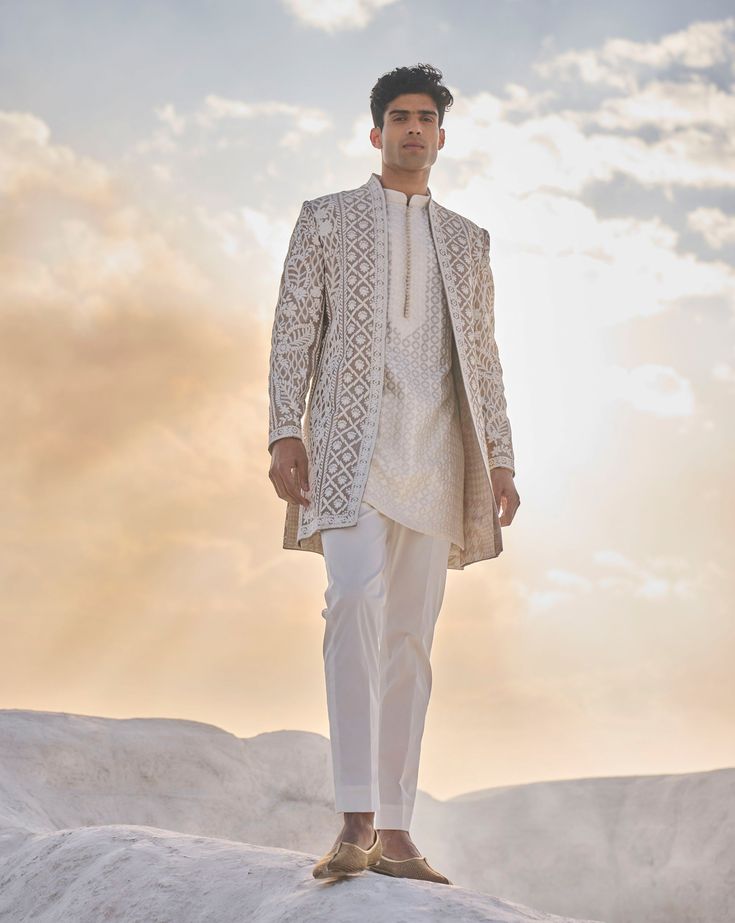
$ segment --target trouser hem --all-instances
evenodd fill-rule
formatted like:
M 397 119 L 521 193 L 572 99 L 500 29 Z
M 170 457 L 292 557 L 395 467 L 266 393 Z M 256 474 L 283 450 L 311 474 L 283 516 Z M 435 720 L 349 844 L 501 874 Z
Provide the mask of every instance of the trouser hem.
M 413 811 L 413 806 L 397 804 L 399 805 L 381 805 L 376 812 L 374 824 L 376 829 L 386 829 L 409 830 Z

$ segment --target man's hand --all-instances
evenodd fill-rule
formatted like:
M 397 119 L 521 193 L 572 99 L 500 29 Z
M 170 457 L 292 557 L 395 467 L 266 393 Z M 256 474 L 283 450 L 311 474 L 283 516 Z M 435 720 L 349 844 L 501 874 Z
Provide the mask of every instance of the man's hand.
M 510 525 L 520 504 L 520 498 L 515 486 L 511 469 L 506 467 L 495 467 L 490 470 L 491 481 L 496 503 L 500 514 L 499 519 L 501 527 Z
M 276 441 L 273 445 L 271 454 L 272 460 L 269 472 L 269 476 L 279 497 L 285 500 L 301 504 L 307 508 L 310 504 L 310 500 L 301 495 L 301 489 L 308 493 L 308 461 L 305 447 L 301 439 L 297 437 L 284 437 Z

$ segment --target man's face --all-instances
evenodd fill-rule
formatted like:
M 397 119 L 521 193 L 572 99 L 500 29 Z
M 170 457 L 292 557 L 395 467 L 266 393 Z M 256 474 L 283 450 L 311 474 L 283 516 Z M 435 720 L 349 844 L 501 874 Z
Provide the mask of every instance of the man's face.
M 370 136 L 374 146 L 382 149 L 383 164 L 396 169 L 410 171 L 427 169 L 437 160 L 437 151 L 444 146 L 444 129 L 438 126 L 438 111 L 435 101 L 426 93 L 406 93 L 398 96 L 389 103 L 385 110 L 383 129 L 373 128 Z

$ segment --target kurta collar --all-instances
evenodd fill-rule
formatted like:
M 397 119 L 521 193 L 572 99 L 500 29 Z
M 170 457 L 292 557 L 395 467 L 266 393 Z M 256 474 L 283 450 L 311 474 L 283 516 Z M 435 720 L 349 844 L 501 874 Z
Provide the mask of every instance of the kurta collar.
M 387 202 L 394 202 L 405 206 L 417 208 L 427 207 L 432 197 L 430 187 L 427 187 L 427 195 L 412 194 L 410 198 L 402 191 L 384 187 L 379 175 L 373 172 L 369 181 L 375 182 L 384 194 Z

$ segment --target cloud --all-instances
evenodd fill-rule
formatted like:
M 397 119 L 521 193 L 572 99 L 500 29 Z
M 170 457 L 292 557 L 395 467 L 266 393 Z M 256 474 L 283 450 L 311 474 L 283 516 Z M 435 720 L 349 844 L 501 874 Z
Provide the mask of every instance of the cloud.
M 598 48 L 556 56 L 543 63 L 544 87 L 538 94 L 515 83 L 507 84 L 502 95 L 483 90 L 469 96 L 454 87 L 455 103 L 445 125 L 447 139 L 436 166 L 443 204 L 473 218 L 491 232 L 491 258 L 518 283 L 518 300 L 539 310 L 553 298 L 555 316 L 566 315 L 565 325 L 590 347 L 594 323 L 601 326 L 664 313 L 673 306 L 711 299 L 735 308 L 735 270 L 730 260 L 712 258 L 693 235 L 682 236 L 688 226 L 718 249 L 732 241 L 732 215 L 703 205 L 688 218 L 674 198 L 691 190 L 713 193 L 735 189 L 735 96 L 710 79 L 705 69 L 730 60 L 735 19 L 714 23 L 700 23 L 650 44 L 611 40 Z M 660 370 L 654 382 L 642 368 L 635 379 L 612 378 L 639 410 L 675 415 L 686 411 L 692 396 L 681 379 L 673 391 Z M 625 72 L 622 84 L 612 79 L 602 87 L 606 97 L 591 105 L 568 98 L 567 71 L 576 60 L 614 75 Z M 365 159 L 369 119 L 360 116 L 340 150 L 348 157 Z M 664 79 L 658 71 L 676 65 L 676 71 Z
M 547 575 L 550 581 L 562 587 L 569 587 L 581 590 L 588 590 L 592 588 L 590 582 L 587 578 L 569 571 L 557 568 L 552 568 L 547 571 Z
M 584 574 L 558 568 L 547 569 L 545 576 L 549 586 L 531 588 L 522 583 L 518 587 L 531 613 L 547 612 L 563 604 L 569 604 L 580 599 L 607 598 L 611 594 L 655 602 L 670 599 L 694 599 L 697 590 L 709 576 L 707 567 L 697 574 L 692 563 L 679 557 L 648 556 L 642 564 L 613 549 L 602 549 L 592 554 L 592 566 L 597 565 L 597 572 L 591 569 Z
M 717 362 L 712 369 L 712 376 L 715 380 L 730 384 L 735 384 L 735 367 L 729 363 L 723 362 Z
M 263 126 L 263 120 L 274 120 L 276 127 L 282 120 L 287 127 L 276 143 L 280 146 L 293 150 L 306 141 L 327 131 L 332 125 L 331 117 L 322 109 L 272 100 L 248 101 L 226 97 L 216 94 L 208 94 L 199 106 L 187 113 L 181 112 L 170 102 L 153 109 L 160 124 L 151 137 L 135 143 L 133 150 L 140 154 L 156 153 L 161 154 L 183 153 L 200 156 L 211 153 L 214 147 L 221 150 L 231 146 L 243 146 L 249 144 L 242 123 L 252 123 L 252 128 L 261 133 L 278 129 Z
M 690 228 L 702 235 L 710 247 L 718 250 L 726 246 L 735 244 L 735 216 L 724 213 L 720 208 L 701 207 L 694 210 L 687 215 L 687 223 Z
M 212 210 L 198 204 L 193 211 L 207 232 L 211 233 L 226 255 L 236 261 L 241 261 L 257 247 L 258 261 L 261 267 L 270 260 L 270 277 L 280 276 L 294 221 L 274 217 L 264 212 L 245 205 L 238 209 Z M 263 321 L 272 320 L 273 305 L 256 298 L 264 313 L 256 308 L 256 312 Z M 251 283 L 251 290 L 255 290 L 255 283 Z
M 689 24 L 686 28 L 666 35 L 656 42 L 640 42 L 619 38 L 610 38 L 599 48 L 567 51 L 536 63 L 534 67 L 538 74 L 545 79 L 568 81 L 580 80 L 591 85 L 603 85 L 623 91 L 635 90 L 639 77 L 650 71 L 662 71 L 678 65 L 691 70 L 707 70 L 732 61 L 735 50 L 735 19 L 729 18 L 719 21 L 700 21 Z
M 570 109 L 510 119 L 502 99 L 484 91 L 472 96 L 457 98 L 446 127 L 447 141 L 440 156 L 458 164 L 472 162 L 474 173 L 480 168 L 510 191 L 520 195 L 539 189 L 581 195 L 590 184 L 608 183 L 622 176 L 648 187 L 732 188 L 735 184 L 735 151 L 727 138 L 735 123 L 735 108 L 732 95 L 725 95 L 727 106 L 718 106 L 719 91 L 712 87 L 678 88 L 679 100 L 671 93 L 662 109 L 655 140 L 647 140 L 636 134 L 618 134 L 617 128 L 633 132 L 642 127 L 644 110 L 652 110 L 656 93 L 663 93 L 662 86 L 638 96 L 610 100 L 592 112 Z M 345 147 L 345 153 L 357 150 L 354 142 Z M 692 124 L 700 102 L 698 124 Z
M 695 410 L 695 401 L 691 383 L 671 367 L 647 363 L 631 369 L 625 369 L 617 366 L 611 367 L 608 371 L 608 397 L 626 402 L 639 411 L 661 417 L 672 417 L 691 416 Z
M 208 681 L 237 650 L 230 677 L 258 677 L 259 649 L 244 638 L 249 616 L 263 610 L 260 584 L 278 553 L 283 507 L 268 482 L 266 361 L 267 332 L 256 316 L 266 302 L 275 305 L 277 278 L 269 278 L 257 245 L 236 262 L 223 259 L 219 246 L 186 203 L 163 196 L 147 200 L 132 178 L 53 141 L 47 124 L 31 114 L 0 112 L 0 174 L 4 209 L 0 245 L 0 331 L 4 357 L 0 369 L 0 405 L 6 436 L 0 467 L 3 486 L 4 584 L 13 588 L 1 614 L 7 619 L 1 671 L 7 686 L 34 704 L 63 686 L 68 701 L 88 701 L 90 690 L 110 707 L 153 708 L 195 709 Z M 301 612 L 303 585 L 281 589 L 290 611 Z M 266 644 L 270 628 L 262 623 L 259 636 Z M 168 698 L 178 682 L 175 704 Z
M 243 338 L 238 311 L 227 312 L 228 286 L 207 261 L 211 248 L 203 238 L 190 248 L 182 244 L 179 215 L 146 208 L 134 195 L 128 183 L 105 167 L 51 141 L 46 124 L 23 113 L 1 113 L 0 118 L 4 212 L 0 259 L 1 333 L 5 346 L 4 395 L 23 395 L 22 400 L 4 399 L 5 424 L 19 436 L 7 454 L 34 479 L 62 480 L 110 460 L 158 425 L 166 425 L 235 387 L 245 369 L 255 370 L 260 353 Z
M 276 101 L 249 102 L 227 98 L 214 94 L 205 97 L 204 104 L 192 116 L 193 121 L 208 127 L 224 120 L 252 119 L 280 115 L 286 115 L 294 126 L 294 130 L 306 134 L 319 134 L 331 125 L 331 120 L 324 111 L 313 107 L 307 107 Z
M 109 170 L 98 162 L 76 155 L 69 147 L 49 144 L 50 130 L 43 121 L 30 113 L 7 111 L 0 113 L 0 193 L 10 202 L 31 192 L 39 193 L 49 189 L 55 189 L 59 197 L 67 201 L 75 201 L 86 206 L 104 206 L 110 202 L 113 194 L 113 181 Z
M 364 29 L 380 10 L 393 4 L 398 0 L 282 0 L 286 9 L 302 24 L 331 33 L 345 30 Z
M 660 133 L 672 132 L 681 128 L 698 127 L 716 132 L 729 130 L 735 123 L 735 96 L 730 92 L 724 91 L 715 84 L 696 76 L 686 80 L 673 81 L 653 80 L 637 92 L 604 100 L 599 107 L 591 116 L 589 123 L 610 130 L 620 129 L 630 131 L 653 127 Z M 718 147 L 718 154 L 732 154 L 725 136 Z

